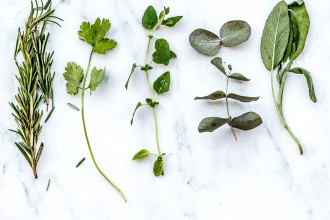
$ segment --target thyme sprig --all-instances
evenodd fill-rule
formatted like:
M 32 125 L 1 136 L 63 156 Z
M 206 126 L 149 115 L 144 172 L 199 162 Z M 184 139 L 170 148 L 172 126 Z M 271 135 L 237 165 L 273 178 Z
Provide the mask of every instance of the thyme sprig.
M 31 167 L 35 178 L 37 178 L 37 166 L 45 144 L 41 143 L 37 148 L 40 133 L 42 129 L 41 120 L 43 116 L 43 112 L 40 108 L 41 102 L 45 102 L 47 110 L 51 99 L 52 101 L 52 109 L 47 120 L 54 109 L 54 103 L 53 82 L 55 74 L 51 72 L 51 66 L 53 62 L 53 56 L 54 52 L 46 52 L 46 48 L 49 37 L 49 33 L 45 33 L 46 25 L 50 22 L 60 25 L 55 21 L 61 19 L 53 15 L 55 9 L 51 9 L 51 2 L 50 0 L 45 4 L 41 0 L 41 5 L 35 0 L 33 3 L 31 0 L 31 7 L 29 17 L 25 24 L 24 32 L 19 27 L 14 56 L 15 63 L 18 69 L 18 74 L 16 77 L 19 83 L 18 92 L 15 96 L 16 103 L 9 103 L 13 110 L 13 115 L 17 124 L 17 130 L 9 130 L 18 134 L 21 138 L 21 142 L 14 142 Z M 22 61 L 20 64 L 17 58 L 22 55 Z

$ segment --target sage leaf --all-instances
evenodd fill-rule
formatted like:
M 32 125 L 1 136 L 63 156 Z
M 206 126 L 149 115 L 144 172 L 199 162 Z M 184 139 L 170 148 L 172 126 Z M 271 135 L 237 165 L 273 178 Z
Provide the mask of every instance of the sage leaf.
M 142 18 L 142 26 L 146 29 L 150 30 L 154 28 L 158 22 L 158 18 L 157 13 L 154 8 L 154 7 L 150 5 L 146 10 Z
M 126 91 L 128 89 L 128 85 L 131 77 L 133 73 L 134 72 L 136 67 L 138 66 L 134 63 L 132 66 L 132 68 L 128 79 L 125 85 Z
M 229 47 L 235 46 L 240 44 L 248 40 L 251 34 L 251 29 L 250 25 L 246 22 L 241 20 L 234 20 L 226 23 L 222 26 L 220 30 L 220 34 L 221 42 L 222 42 L 224 46 Z
M 196 29 L 191 33 L 189 37 L 189 41 L 192 47 L 198 52 L 208 56 L 213 56 L 219 52 L 221 42 L 219 37 L 215 34 L 209 31 L 202 29 Z
M 240 101 L 241 102 L 249 102 L 256 101 L 260 98 L 258 97 L 241 96 L 233 93 L 230 93 L 226 96 L 229 98 Z
M 161 94 L 165 93 L 169 91 L 170 83 L 170 72 L 168 71 L 164 73 L 154 82 L 153 87 L 157 94 Z
M 264 28 L 262 37 L 261 42 L 261 46 L 260 48 L 262 60 L 266 68 L 271 71 L 280 63 L 282 59 L 287 46 L 290 32 L 290 24 L 288 12 L 288 6 L 284 1 L 280 1 L 273 9 L 269 15 Z
M 225 69 L 223 65 L 222 60 L 220 57 L 216 57 L 211 60 L 211 64 L 212 64 L 216 67 L 224 74 L 227 76 Z
M 214 92 L 209 95 L 201 97 L 196 97 L 195 100 L 216 100 L 221 99 L 226 97 L 226 94 L 222 91 L 216 91 Z
M 142 106 L 141 102 L 138 102 L 136 106 L 132 115 L 131 121 L 130 122 L 132 126 L 133 124 L 133 122 L 135 114 L 138 108 Z
M 102 81 L 104 77 L 105 73 L 105 68 L 103 69 L 97 70 L 95 66 L 92 70 L 91 75 L 89 87 L 91 91 L 95 91 L 98 86 Z
M 174 16 L 176 17 L 171 17 L 162 21 L 162 25 L 169 26 L 167 27 L 172 27 L 174 26 L 181 20 L 183 16 Z
M 134 160 L 138 160 L 148 157 L 150 154 L 148 150 L 144 149 L 141 150 L 135 154 L 133 158 L 131 159 Z
M 158 156 L 157 160 L 154 162 L 153 171 L 154 175 L 157 177 L 161 175 L 164 175 L 164 162 L 162 156 Z
M 291 50 L 290 56 L 290 60 L 294 60 L 300 55 L 304 48 L 307 37 L 309 31 L 310 23 L 309 15 L 307 11 L 304 3 L 299 4 L 299 2 L 294 2 L 288 6 L 290 13 L 290 20 L 292 25 L 298 29 L 297 31 L 292 33 L 298 33 L 298 36 L 294 36 L 293 38 L 293 42 L 291 42 L 295 45 L 294 50 Z
M 241 81 L 249 81 L 251 80 L 247 78 L 243 75 L 239 73 L 234 73 L 228 76 L 229 78 Z
M 225 124 L 229 123 L 231 121 L 231 117 L 227 118 L 212 117 L 209 117 L 205 118 L 199 123 L 198 130 L 200 133 L 207 132 L 212 132 L 220 127 Z
M 233 127 L 238 129 L 245 130 L 250 130 L 255 128 L 262 124 L 262 120 L 260 116 L 257 113 L 253 112 L 248 112 L 241 115 L 242 116 L 234 117 L 229 124 Z
M 290 72 L 298 74 L 303 74 L 305 77 L 308 85 L 309 91 L 309 95 L 311 100 L 315 103 L 317 102 L 317 99 L 314 91 L 314 87 L 311 75 L 310 76 L 310 72 L 305 69 L 298 67 L 296 68 L 290 69 Z
M 171 58 L 171 53 L 168 42 L 164 39 L 157 39 L 155 42 L 155 47 L 156 51 L 154 52 L 152 56 L 153 56 L 153 61 L 156 63 L 161 64 L 168 65 Z M 173 54 L 172 55 L 173 57 Z

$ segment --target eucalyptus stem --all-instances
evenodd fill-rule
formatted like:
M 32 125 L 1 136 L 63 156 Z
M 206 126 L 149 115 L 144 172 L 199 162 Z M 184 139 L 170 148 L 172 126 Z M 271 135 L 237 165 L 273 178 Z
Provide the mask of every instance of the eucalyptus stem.
M 121 196 L 124 201 L 127 202 L 127 200 L 120 188 L 111 181 L 103 172 L 98 165 L 95 159 L 90 143 L 88 135 L 87 130 L 85 119 L 85 115 L 84 100 L 85 95 L 86 81 L 89 71 L 92 57 L 93 53 L 93 50 L 92 50 L 89 57 L 88 65 L 83 81 L 82 87 L 81 106 L 81 113 L 84 131 L 85 137 L 90 154 L 92 158 L 92 160 L 95 166 L 98 171 L 107 181 Z
M 229 82 L 229 78 L 230 72 L 227 77 L 226 86 L 226 98 L 225 96 L 226 102 L 226 106 L 228 118 L 231 117 L 230 114 L 229 108 L 228 93 L 228 89 L 229 85 L 228 87 Z M 237 137 L 235 132 L 231 124 L 230 123 L 231 130 L 233 134 L 236 141 L 237 141 Z
M 297 144 L 299 148 L 300 154 L 301 156 L 303 153 L 303 149 L 301 144 L 299 140 L 295 135 L 288 125 L 283 114 L 282 105 L 282 95 L 280 96 L 278 100 L 276 98 L 274 88 L 274 72 L 272 69 L 271 74 L 271 81 L 272 95 L 275 106 L 281 122 L 284 127 Z M 280 87 L 279 94 L 284 94 L 283 93 L 284 85 L 284 82 L 282 87 Z

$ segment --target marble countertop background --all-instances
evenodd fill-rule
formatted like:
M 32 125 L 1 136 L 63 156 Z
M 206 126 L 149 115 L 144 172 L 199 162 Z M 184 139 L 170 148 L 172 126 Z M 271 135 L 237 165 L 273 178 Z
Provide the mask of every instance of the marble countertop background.
M 61 28 L 50 24 L 48 30 L 51 34 L 48 49 L 55 51 L 53 69 L 56 73 L 54 85 L 56 108 L 49 122 L 45 124 L 40 139 L 46 144 L 38 168 L 39 178 L 35 180 L 27 163 L 14 145 L 19 138 L 7 130 L 16 126 L 8 102 L 12 101 L 17 91 L 16 71 L 13 56 L 18 27 L 22 27 L 28 15 L 30 2 L 25 0 L 0 0 L 0 107 L 0 220 L 23 219 L 72 219 L 76 220 L 105 219 L 166 220 L 170 219 L 223 220 L 330 220 L 330 137 L 329 133 L 330 115 L 330 76 L 328 68 L 330 59 L 329 39 L 330 33 L 330 0 L 305 0 L 311 21 L 311 28 L 304 51 L 294 64 L 309 69 L 313 77 L 318 102 L 314 105 L 309 99 L 306 81 L 302 76 L 292 75 L 288 77 L 284 98 L 284 112 L 291 127 L 303 144 L 305 154 L 300 156 L 296 145 L 280 123 L 271 96 L 270 75 L 261 61 L 259 48 L 263 27 L 268 15 L 278 0 L 264 1 L 250 0 L 221 1 L 203 0 L 158 1 L 136 0 L 53 0 L 55 14 L 64 19 Z M 222 128 L 211 134 L 199 134 L 197 130 L 198 123 L 203 117 L 215 115 L 220 116 L 225 114 L 225 104 L 193 101 L 195 96 L 204 95 L 225 87 L 225 80 L 210 63 L 211 58 L 197 53 L 189 44 L 188 38 L 193 29 L 202 28 L 218 33 L 223 23 L 235 19 L 246 20 L 252 27 L 252 37 L 245 43 L 233 48 L 221 48 L 219 55 L 236 70 L 253 80 L 243 85 L 231 83 L 231 91 L 260 97 L 259 101 L 242 105 L 231 104 L 234 115 L 252 110 L 260 114 L 264 124 L 249 132 L 237 131 L 238 141 L 234 140 L 228 128 Z M 133 63 L 142 63 L 147 41 L 147 34 L 141 26 L 141 18 L 145 9 L 151 4 L 159 11 L 165 6 L 171 7 L 171 15 L 183 15 L 183 19 L 173 28 L 161 28 L 154 36 L 166 38 L 178 57 L 167 68 L 159 67 L 151 74 L 152 81 L 166 69 L 171 71 L 171 91 L 159 99 L 161 103 L 158 109 L 161 147 L 164 152 L 171 153 L 165 160 L 165 176 L 157 178 L 152 175 L 152 159 L 132 163 L 131 158 L 141 147 L 156 151 L 152 114 L 149 108 L 140 109 L 136 115 L 134 125 L 130 126 L 131 115 L 137 102 L 149 96 L 144 75 L 140 71 L 133 74 L 128 92 L 123 88 Z M 67 61 L 75 61 L 86 69 L 90 47 L 78 39 L 77 32 L 82 21 L 94 22 L 97 17 L 109 18 L 112 24 L 110 36 L 118 41 L 118 47 L 105 56 L 95 55 L 91 65 L 101 67 L 107 66 L 107 79 L 93 95 L 86 98 L 86 117 L 94 154 L 106 174 L 121 187 L 128 200 L 126 204 L 99 174 L 92 163 L 84 138 L 80 114 L 67 106 L 68 102 L 80 106 L 80 98 L 67 95 L 63 75 Z M 75 166 L 83 156 L 86 160 L 77 170 Z M 49 178 L 51 183 L 47 193 L 46 188 Z

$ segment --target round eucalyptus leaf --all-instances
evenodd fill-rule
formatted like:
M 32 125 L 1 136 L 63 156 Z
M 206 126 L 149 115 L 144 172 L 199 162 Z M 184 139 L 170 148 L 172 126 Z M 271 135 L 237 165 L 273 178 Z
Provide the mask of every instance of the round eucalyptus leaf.
M 222 42 L 224 46 L 229 47 L 235 46 L 244 42 L 248 40 L 251 34 L 251 29 L 250 25 L 246 22 L 241 20 L 234 20 L 226 23 L 221 27 L 220 32 L 221 42 Z
M 219 51 L 221 42 L 219 37 L 215 34 L 209 31 L 202 29 L 196 29 L 191 33 L 189 37 L 189 41 L 192 47 L 198 52 L 208 56 L 212 56 L 216 54 Z
M 262 124 L 262 120 L 261 118 L 257 113 L 253 112 L 247 112 L 240 116 L 236 117 L 234 117 L 230 123 L 232 127 L 243 130 L 250 130 L 255 128 Z

